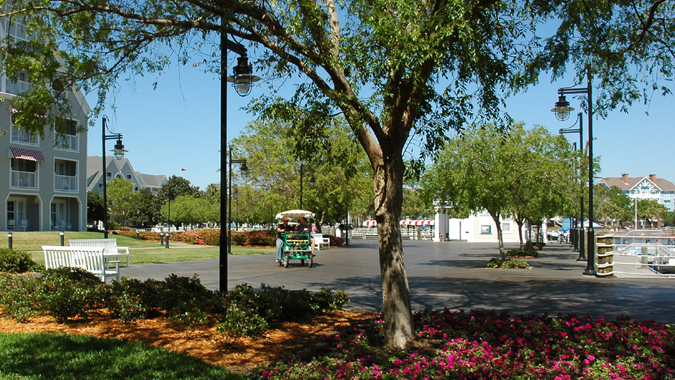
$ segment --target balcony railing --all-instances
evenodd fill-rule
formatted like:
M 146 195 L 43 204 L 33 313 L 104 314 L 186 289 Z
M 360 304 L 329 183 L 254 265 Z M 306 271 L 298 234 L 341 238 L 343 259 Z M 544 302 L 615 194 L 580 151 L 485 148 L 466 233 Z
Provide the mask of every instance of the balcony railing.
M 79 136 L 75 135 L 67 135 L 63 136 L 57 137 L 56 142 L 56 148 L 63 150 L 75 151 L 75 152 L 79 151 Z
M 6 84 L 6 92 L 12 94 L 20 94 L 25 92 L 29 90 L 32 86 L 31 82 L 21 81 L 20 80 L 16 82 L 9 82 L 9 80 Z
M 22 188 L 37 189 L 37 172 L 28 172 L 11 170 L 11 187 Z
M 25 131 L 15 128 L 13 128 L 11 132 L 11 141 L 14 142 L 32 145 L 38 145 L 36 135 L 32 135 Z
M 78 178 L 79 177 L 75 176 L 55 175 L 55 190 L 59 191 L 76 192 L 78 191 Z

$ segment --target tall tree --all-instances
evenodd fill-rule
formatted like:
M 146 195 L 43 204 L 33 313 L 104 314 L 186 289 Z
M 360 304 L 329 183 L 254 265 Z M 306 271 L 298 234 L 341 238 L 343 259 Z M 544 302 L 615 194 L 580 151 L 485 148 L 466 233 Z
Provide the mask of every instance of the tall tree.
M 103 219 L 103 195 L 95 192 L 89 191 L 87 194 L 87 212 L 88 222 L 92 223 Z
M 111 219 L 123 225 L 126 221 L 128 216 L 132 211 L 132 200 L 134 196 L 133 191 L 133 184 L 128 180 L 120 178 L 114 178 L 107 183 L 107 193 Z
M 159 221 L 159 206 L 156 198 L 150 190 L 146 188 L 143 188 L 133 194 L 131 201 L 131 211 L 128 217 L 128 221 L 133 225 L 139 227 L 147 228 L 153 225 Z
M 370 167 L 366 156 L 355 141 L 351 132 L 339 116 L 322 128 L 321 136 L 316 136 L 310 139 L 297 139 L 290 124 L 271 121 L 250 123 L 238 138 L 234 139 L 232 143 L 239 155 L 247 159 L 249 170 L 245 178 L 233 177 L 233 183 L 253 184 L 255 189 L 249 188 L 239 194 L 239 202 L 247 205 L 244 209 L 248 215 L 249 221 L 253 221 L 253 214 L 269 222 L 270 207 L 275 214 L 286 209 L 299 208 L 302 187 L 303 208 L 315 212 L 317 219 L 323 222 L 338 222 L 345 218 L 347 208 L 352 215 L 365 215 L 372 210 L 372 193 L 367 185 L 372 182 Z M 300 144 L 304 146 L 304 153 L 293 148 Z
M 320 132 L 320 125 L 336 113 L 342 113 L 370 160 L 374 181 L 374 211 L 377 222 L 387 345 L 402 346 L 413 338 L 413 321 L 399 226 L 405 168 L 404 151 L 411 135 L 420 135 L 425 145 L 421 155 L 433 154 L 443 141 L 443 133 L 449 128 L 460 128 L 476 116 L 498 117 L 504 92 L 537 83 L 540 71 L 549 70 L 558 78 L 569 66 L 584 74 L 586 66 L 598 78 L 600 111 L 651 96 L 652 87 L 668 93 L 658 80 L 672 77 L 674 36 L 673 4 L 664 0 L 623 0 L 608 2 L 593 2 L 558 0 L 515 1 L 405 0 L 313 0 L 263 1 L 237 0 L 206 2 L 191 0 L 112 0 L 86 1 L 0 0 L 5 16 L 26 17 L 31 32 L 40 37 L 28 43 L 8 39 L 0 49 L 3 72 L 15 81 L 22 72 L 29 71 L 30 81 L 41 85 L 12 100 L 19 126 L 30 131 L 43 131 L 46 118 L 63 111 L 49 88 L 77 84 L 86 91 L 97 89 L 100 96 L 95 112 L 105 104 L 105 96 L 122 74 L 156 72 L 171 66 L 173 53 L 182 64 L 190 62 L 218 73 L 222 65 L 208 53 L 221 50 L 216 33 L 251 42 L 259 49 L 258 59 L 274 78 L 303 77 L 292 99 L 281 100 L 274 94 L 258 98 L 260 114 L 275 118 L 292 118 L 298 131 Z M 52 86 L 57 77 L 66 85 Z
M 157 202 L 161 205 L 165 204 L 170 199 L 175 199 L 180 196 L 196 196 L 200 195 L 199 188 L 195 186 L 191 185 L 190 181 L 182 177 L 172 175 L 159 189 L 157 193 Z
M 594 201 L 595 215 L 607 225 L 619 226 L 621 221 L 630 220 L 633 213 L 632 202 L 629 196 L 616 186 L 608 187 L 602 184 L 595 187 L 594 194 Z
M 506 138 L 513 153 L 509 156 L 521 172 L 509 189 L 513 198 L 508 214 L 517 222 L 521 241 L 523 247 L 523 226 L 526 221 L 533 225 L 541 225 L 544 218 L 551 218 L 555 216 L 572 214 L 579 198 L 578 187 L 575 183 L 576 174 L 574 169 L 575 155 L 564 137 L 560 135 L 554 137 L 544 128 L 537 126 L 525 131 L 521 126 L 516 126 Z
M 496 226 L 500 255 L 505 261 L 501 224 L 502 216 L 507 215 L 513 203 L 513 194 L 511 189 L 516 183 L 521 173 L 517 152 L 513 151 L 506 137 L 493 124 L 480 127 L 475 126 L 464 131 L 461 136 L 448 142 L 425 177 L 424 182 L 428 197 L 451 209 L 456 208 L 476 213 L 486 211 L 490 214 Z

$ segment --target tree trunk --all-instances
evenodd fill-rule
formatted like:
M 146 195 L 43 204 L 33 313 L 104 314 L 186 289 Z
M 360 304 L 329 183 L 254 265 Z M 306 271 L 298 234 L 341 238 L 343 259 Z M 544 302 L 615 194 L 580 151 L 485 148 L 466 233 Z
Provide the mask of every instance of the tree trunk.
M 500 218 L 500 214 L 496 214 L 490 213 L 496 226 L 498 238 L 498 242 L 500 255 L 502 261 L 505 261 L 506 259 L 503 241 L 502 231 L 501 227 Z
M 520 249 L 524 249 L 523 232 L 524 220 L 516 219 L 516 222 L 518 226 L 518 232 L 520 245 Z
M 414 324 L 411 307 L 409 286 L 405 267 L 400 226 L 400 216 L 402 204 L 404 164 L 401 155 L 392 154 L 384 157 L 380 164 L 374 164 L 374 170 L 375 218 L 377 222 L 383 302 L 385 341 L 386 346 L 402 348 L 414 338 Z

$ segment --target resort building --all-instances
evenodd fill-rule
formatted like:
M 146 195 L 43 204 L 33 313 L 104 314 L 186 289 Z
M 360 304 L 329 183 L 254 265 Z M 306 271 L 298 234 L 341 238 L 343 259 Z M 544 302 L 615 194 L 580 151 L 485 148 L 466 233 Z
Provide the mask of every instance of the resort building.
M 131 182 L 135 192 L 147 187 L 155 196 L 161 186 L 169 180 L 165 175 L 152 175 L 140 173 L 134 170 L 129 160 L 125 158 L 117 160 L 112 156 L 106 156 L 106 166 L 105 177 L 103 174 L 103 165 L 101 156 L 91 156 L 87 158 L 87 174 L 86 187 L 87 191 L 103 194 L 103 178 L 105 178 L 106 183 L 115 178 L 119 178 L 127 180 Z
M 675 203 L 675 184 L 662 178 L 657 178 L 655 174 L 651 174 L 646 177 L 629 177 L 629 175 L 624 173 L 621 177 L 608 177 L 598 181 L 597 184 L 602 184 L 610 188 L 614 186 L 618 187 L 621 191 L 632 199 L 636 199 L 641 200 L 645 199 L 654 200 L 666 207 L 670 211 L 674 211 Z
M 11 104 L 14 98 L 30 89 L 33 84 L 28 81 L 28 72 L 21 72 L 17 81 L 11 81 L 4 73 L 0 73 L 0 143 L 0 149 L 6 160 L 4 165 L 0 165 L 0 195 L 2 199 L 0 206 L 0 230 L 11 231 L 86 230 L 86 214 L 87 210 L 86 189 L 84 172 L 87 158 L 87 117 L 90 109 L 82 93 L 76 88 L 60 89 L 56 95 L 59 102 L 68 102 L 72 110 L 53 129 L 46 125 L 44 137 L 29 134 L 15 127 L 16 112 Z M 20 18 L 2 20 L 0 24 L 0 37 L 4 42 L 7 37 L 11 42 L 25 41 L 30 38 Z M 50 131 L 56 128 L 63 133 L 58 136 Z

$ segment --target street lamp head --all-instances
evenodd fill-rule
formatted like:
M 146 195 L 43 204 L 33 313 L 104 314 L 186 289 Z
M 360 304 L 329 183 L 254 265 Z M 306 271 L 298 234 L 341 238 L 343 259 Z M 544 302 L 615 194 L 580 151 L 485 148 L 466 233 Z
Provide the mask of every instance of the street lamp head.
M 227 77 L 227 81 L 234 84 L 235 89 L 238 94 L 243 97 L 248 95 L 251 90 L 251 84 L 256 82 L 260 80 L 260 78 L 252 74 L 252 65 L 248 63 L 248 59 L 246 55 L 238 57 L 238 65 L 234 67 L 234 76 Z
M 113 150 L 115 159 L 119 160 L 123 158 L 124 158 L 124 153 L 128 151 L 124 149 L 124 145 L 122 143 L 121 137 L 122 136 L 118 137 L 117 141 Z
M 243 160 L 243 162 L 241 164 L 240 170 L 245 173 L 248 172 L 248 169 L 246 160 Z
M 562 121 L 566 120 L 569 118 L 571 111 L 574 110 L 566 99 L 564 95 L 560 95 L 558 102 L 555 103 L 555 108 L 551 109 L 551 112 L 554 112 L 557 118 Z

